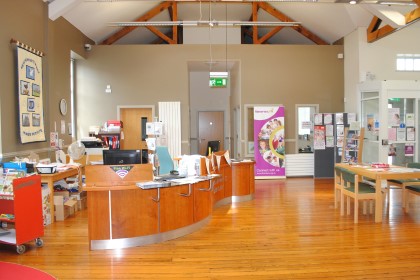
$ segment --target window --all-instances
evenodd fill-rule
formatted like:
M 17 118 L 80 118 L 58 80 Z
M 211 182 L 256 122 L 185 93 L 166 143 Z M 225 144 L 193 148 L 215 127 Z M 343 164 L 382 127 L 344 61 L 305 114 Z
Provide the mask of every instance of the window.
M 420 54 L 397 54 L 396 65 L 396 70 L 399 71 L 420 71 Z
M 296 104 L 296 126 L 297 124 L 296 131 L 296 153 L 304 152 L 313 151 L 313 118 L 314 114 L 318 112 L 319 108 L 319 104 Z

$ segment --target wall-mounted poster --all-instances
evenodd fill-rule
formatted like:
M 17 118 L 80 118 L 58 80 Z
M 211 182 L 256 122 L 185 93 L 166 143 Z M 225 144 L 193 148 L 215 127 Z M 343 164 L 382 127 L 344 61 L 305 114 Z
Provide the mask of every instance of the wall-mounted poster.
M 284 106 L 268 106 L 266 107 L 254 107 L 254 155 L 256 163 L 255 168 L 255 178 L 263 179 L 276 178 L 285 178 L 285 147 Z
M 415 115 L 412 113 L 406 113 L 406 126 L 409 127 L 415 126 Z
M 332 114 L 324 114 L 324 125 L 332 125 L 333 123 L 333 121 Z
M 388 124 L 389 126 L 398 127 L 400 126 L 400 108 L 388 108 Z
M 414 155 L 414 144 L 406 143 L 405 146 L 405 156 L 408 156 L 413 157 Z
M 336 113 L 336 124 L 344 124 L 344 114 L 342 113 Z
M 406 139 L 407 137 L 407 141 L 415 141 L 415 127 L 407 127 L 406 134 L 407 132 Z
M 314 114 L 314 125 L 322 125 L 323 123 L 323 114 L 319 113 L 315 113 L 317 114 Z
M 325 126 L 315 126 L 314 129 L 314 149 L 317 150 L 325 150 L 326 145 L 325 142 Z
M 17 53 L 18 96 L 19 110 L 19 121 L 20 137 L 21 143 L 26 143 L 44 141 L 46 140 L 44 126 L 43 112 L 42 71 L 42 57 L 19 46 L 16 47 Z

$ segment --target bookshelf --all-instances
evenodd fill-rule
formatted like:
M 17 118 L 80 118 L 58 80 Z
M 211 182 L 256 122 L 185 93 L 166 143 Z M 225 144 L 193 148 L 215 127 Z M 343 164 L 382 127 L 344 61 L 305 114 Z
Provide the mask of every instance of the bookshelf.
M 34 175 L 25 177 L 13 179 L 12 183 L 13 187 L 12 192 L 0 194 L 0 212 L 1 214 L 0 221 L 2 225 L 0 237 L 0 243 L 6 244 L 15 245 L 17 253 L 22 254 L 26 251 L 25 243 L 34 240 L 37 247 L 43 246 L 43 241 L 40 237 L 44 235 L 44 230 L 42 208 L 41 181 L 40 175 Z
M 364 127 L 359 130 L 353 130 L 348 127 L 346 127 L 344 131 L 344 137 L 342 153 L 342 162 L 362 163 L 362 156 L 364 136 Z

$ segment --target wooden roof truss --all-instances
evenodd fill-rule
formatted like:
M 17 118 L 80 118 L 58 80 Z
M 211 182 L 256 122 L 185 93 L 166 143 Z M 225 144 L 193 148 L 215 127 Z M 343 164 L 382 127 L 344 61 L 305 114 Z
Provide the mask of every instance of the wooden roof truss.
M 420 16 L 420 0 L 412 0 L 417 4 L 417 8 L 416 8 L 410 12 L 405 15 L 405 25 L 402 26 L 398 28 L 395 28 L 389 25 L 385 25 L 381 27 L 382 20 L 379 18 L 375 16 L 372 20 L 367 30 L 367 40 L 370 44 L 371 43 L 382 38 L 411 24 L 419 20 Z
M 150 10 L 145 14 L 136 19 L 135 22 L 144 22 L 148 21 L 155 16 L 163 11 L 168 10 L 170 14 L 171 21 L 178 21 L 177 12 L 177 1 L 165 1 Z M 271 15 L 283 22 L 293 22 L 295 21 L 282 13 L 266 2 L 252 2 L 252 14 L 249 21 L 258 22 L 258 10 L 262 9 Z M 259 38 L 258 35 L 258 26 L 254 26 L 247 28 L 243 28 L 243 33 L 253 38 L 253 44 L 264 44 L 277 33 L 282 30 L 286 26 L 278 26 L 274 27 L 266 34 Z M 180 43 L 178 37 L 178 26 L 173 25 L 171 34 L 164 34 L 159 29 L 154 26 L 145 26 L 159 38 L 156 42 L 171 44 L 176 44 Z M 138 27 L 139 26 L 125 26 L 115 33 L 108 37 L 108 38 L 101 42 L 102 45 L 111 45 Z M 318 45 L 327 45 L 329 44 L 310 31 L 301 25 L 299 26 L 286 27 L 288 28 L 292 28 Z M 240 2 L 231 2 L 237 4 Z

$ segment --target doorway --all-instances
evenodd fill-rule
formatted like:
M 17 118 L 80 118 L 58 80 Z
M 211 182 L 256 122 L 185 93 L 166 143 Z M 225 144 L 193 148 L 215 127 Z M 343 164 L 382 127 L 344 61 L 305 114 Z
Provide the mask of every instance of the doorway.
M 199 135 L 199 142 L 198 140 L 199 145 L 198 150 L 200 155 L 206 155 L 207 149 L 207 145 L 208 141 L 213 141 L 220 140 L 220 145 L 219 149 L 224 150 L 224 111 L 198 111 L 198 121 L 199 129 L 198 127 Z
M 154 109 L 151 105 L 150 107 L 119 107 L 118 112 L 119 118 L 123 123 L 123 128 L 124 138 L 121 142 L 121 149 L 147 149 L 146 140 L 145 128 L 146 122 L 153 122 Z

